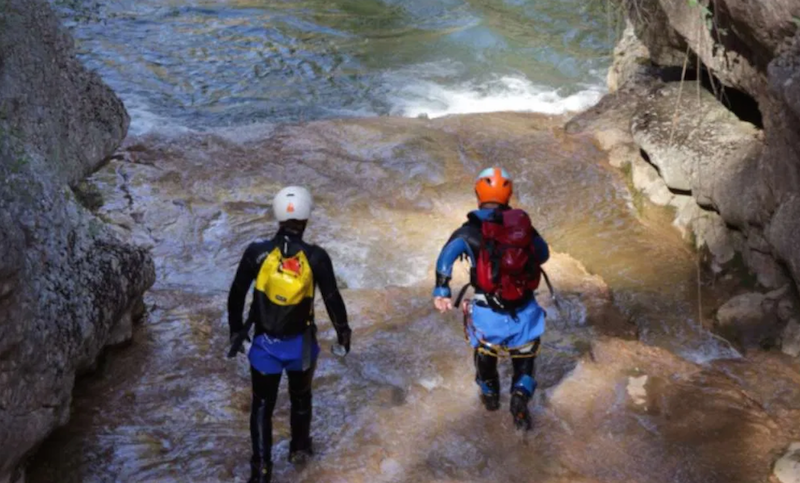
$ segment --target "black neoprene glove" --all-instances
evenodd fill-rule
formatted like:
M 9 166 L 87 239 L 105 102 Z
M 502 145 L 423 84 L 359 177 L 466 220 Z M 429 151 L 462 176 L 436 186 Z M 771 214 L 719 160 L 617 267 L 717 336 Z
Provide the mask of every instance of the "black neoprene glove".
M 350 352 L 351 340 L 351 334 L 352 332 L 350 328 L 345 328 L 337 332 L 337 340 L 339 345 L 345 348 L 345 354 L 348 354 Z
M 244 354 L 245 350 L 243 341 L 252 342 L 250 337 L 248 333 L 244 333 L 243 339 L 238 348 L 238 352 Z M 235 332 L 230 334 L 230 343 L 233 344 L 236 342 L 239 337 L 239 333 Z M 243 333 L 245 329 L 242 329 Z

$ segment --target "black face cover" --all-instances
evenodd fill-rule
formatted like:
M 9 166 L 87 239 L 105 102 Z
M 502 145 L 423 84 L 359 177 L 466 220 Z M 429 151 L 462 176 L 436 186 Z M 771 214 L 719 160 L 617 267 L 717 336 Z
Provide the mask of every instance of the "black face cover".
M 303 234 L 305 229 L 307 225 L 307 220 L 287 220 L 279 224 L 280 230 L 286 233 L 299 236 Z

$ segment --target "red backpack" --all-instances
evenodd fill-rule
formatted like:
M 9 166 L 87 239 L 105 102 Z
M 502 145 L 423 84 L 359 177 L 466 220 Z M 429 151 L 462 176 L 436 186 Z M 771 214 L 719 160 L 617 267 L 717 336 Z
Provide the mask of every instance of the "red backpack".
M 502 307 L 508 305 L 512 306 L 517 302 L 522 302 L 526 295 L 538 288 L 541 275 L 541 270 L 533 244 L 533 239 L 536 234 L 529 217 L 525 211 L 518 209 L 496 211 L 492 217 L 482 222 L 482 238 L 481 247 L 476 258 L 475 283 L 476 287 L 484 292 Z

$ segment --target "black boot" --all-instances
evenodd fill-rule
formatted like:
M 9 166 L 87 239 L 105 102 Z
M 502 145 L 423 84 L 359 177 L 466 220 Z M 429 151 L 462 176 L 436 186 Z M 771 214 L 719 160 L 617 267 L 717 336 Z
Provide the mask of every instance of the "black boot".
M 532 375 L 534 372 L 534 363 L 535 359 L 531 357 L 520 358 L 512 359 L 513 370 L 514 372 L 512 381 L 510 408 L 513 417 L 514 423 L 517 429 L 526 431 L 531 429 L 532 423 L 528 408 L 528 404 L 538 385 Z
M 488 411 L 494 411 L 498 410 L 500 406 L 499 387 L 499 380 L 494 379 L 486 381 L 476 380 L 481 389 L 481 400 L 483 404 Z
M 251 461 L 251 476 L 247 483 L 271 483 L 272 466 L 272 462 L 261 461 L 255 459 Z
M 271 479 L 272 467 L 271 449 L 272 445 L 272 415 L 277 397 L 281 374 L 261 374 L 252 368 L 253 388 L 253 397 L 251 409 L 250 427 L 252 448 L 251 467 L 251 477 L 248 483 L 269 483 Z
M 500 408 L 499 393 L 500 387 L 497 369 L 497 357 L 486 352 L 476 349 L 474 352 L 474 362 L 476 370 L 476 376 L 475 380 L 481 390 L 481 400 L 485 407 L 489 411 L 494 411 Z
M 308 462 L 308 461 L 313 455 L 312 438 L 308 438 L 307 442 L 300 447 L 297 447 L 292 441 L 290 444 L 290 449 L 288 457 L 289 462 L 295 465 L 302 465 Z
M 527 431 L 531 429 L 532 424 L 528 407 L 528 402 L 530 398 L 527 393 L 521 390 L 515 390 L 512 394 L 510 404 L 510 411 L 513 417 L 514 423 L 517 429 Z

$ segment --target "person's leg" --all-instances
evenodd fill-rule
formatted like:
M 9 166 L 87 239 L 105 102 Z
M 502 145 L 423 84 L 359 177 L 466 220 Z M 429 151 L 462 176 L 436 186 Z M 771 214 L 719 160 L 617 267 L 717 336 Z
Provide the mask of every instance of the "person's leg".
M 250 426 L 253 456 L 251 462 L 251 476 L 250 483 L 268 483 L 271 477 L 272 461 L 271 457 L 272 437 L 272 416 L 276 402 L 282 373 L 272 374 L 263 374 L 251 367 L 253 395 L 251 410 Z
M 528 404 L 536 388 L 537 384 L 534 377 L 535 365 L 535 357 L 539 347 L 540 341 L 537 339 L 528 351 L 523 353 L 516 351 L 512 353 L 512 360 L 513 374 L 512 378 L 510 410 L 514 418 L 515 425 L 521 429 L 530 429 L 531 423 L 528 408 Z
M 312 416 L 312 383 L 317 360 L 313 360 L 310 368 L 304 371 L 287 371 L 291 406 L 290 422 L 291 426 L 291 436 L 289 460 L 294 463 L 300 463 L 307 457 L 313 454 L 310 432 Z
M 501 317 L 489 308 L 479 303 L 472 303 L 469 313 L 465 317 L 465 331 L 470 344 L 474 350 L 475 380 L 481 390 L 481 400 L 487 410 L 492 411 L 499 409 L 499 394 L 500 390 L 499 377 L 497 369 L 498 360 L 492 351 L 487 351 L 482 341 L 488 329 L 493 328 Z
M 474 352 L 474 360 L 476 372 L 476 382 L 479 386 L 481 390 L 481 399 L 487 410 L 492 411 L 499 409 L 499 389 L 500 391 L 499 377 L 497 369 L 497 357 L 482 351 L 476 348 Z

